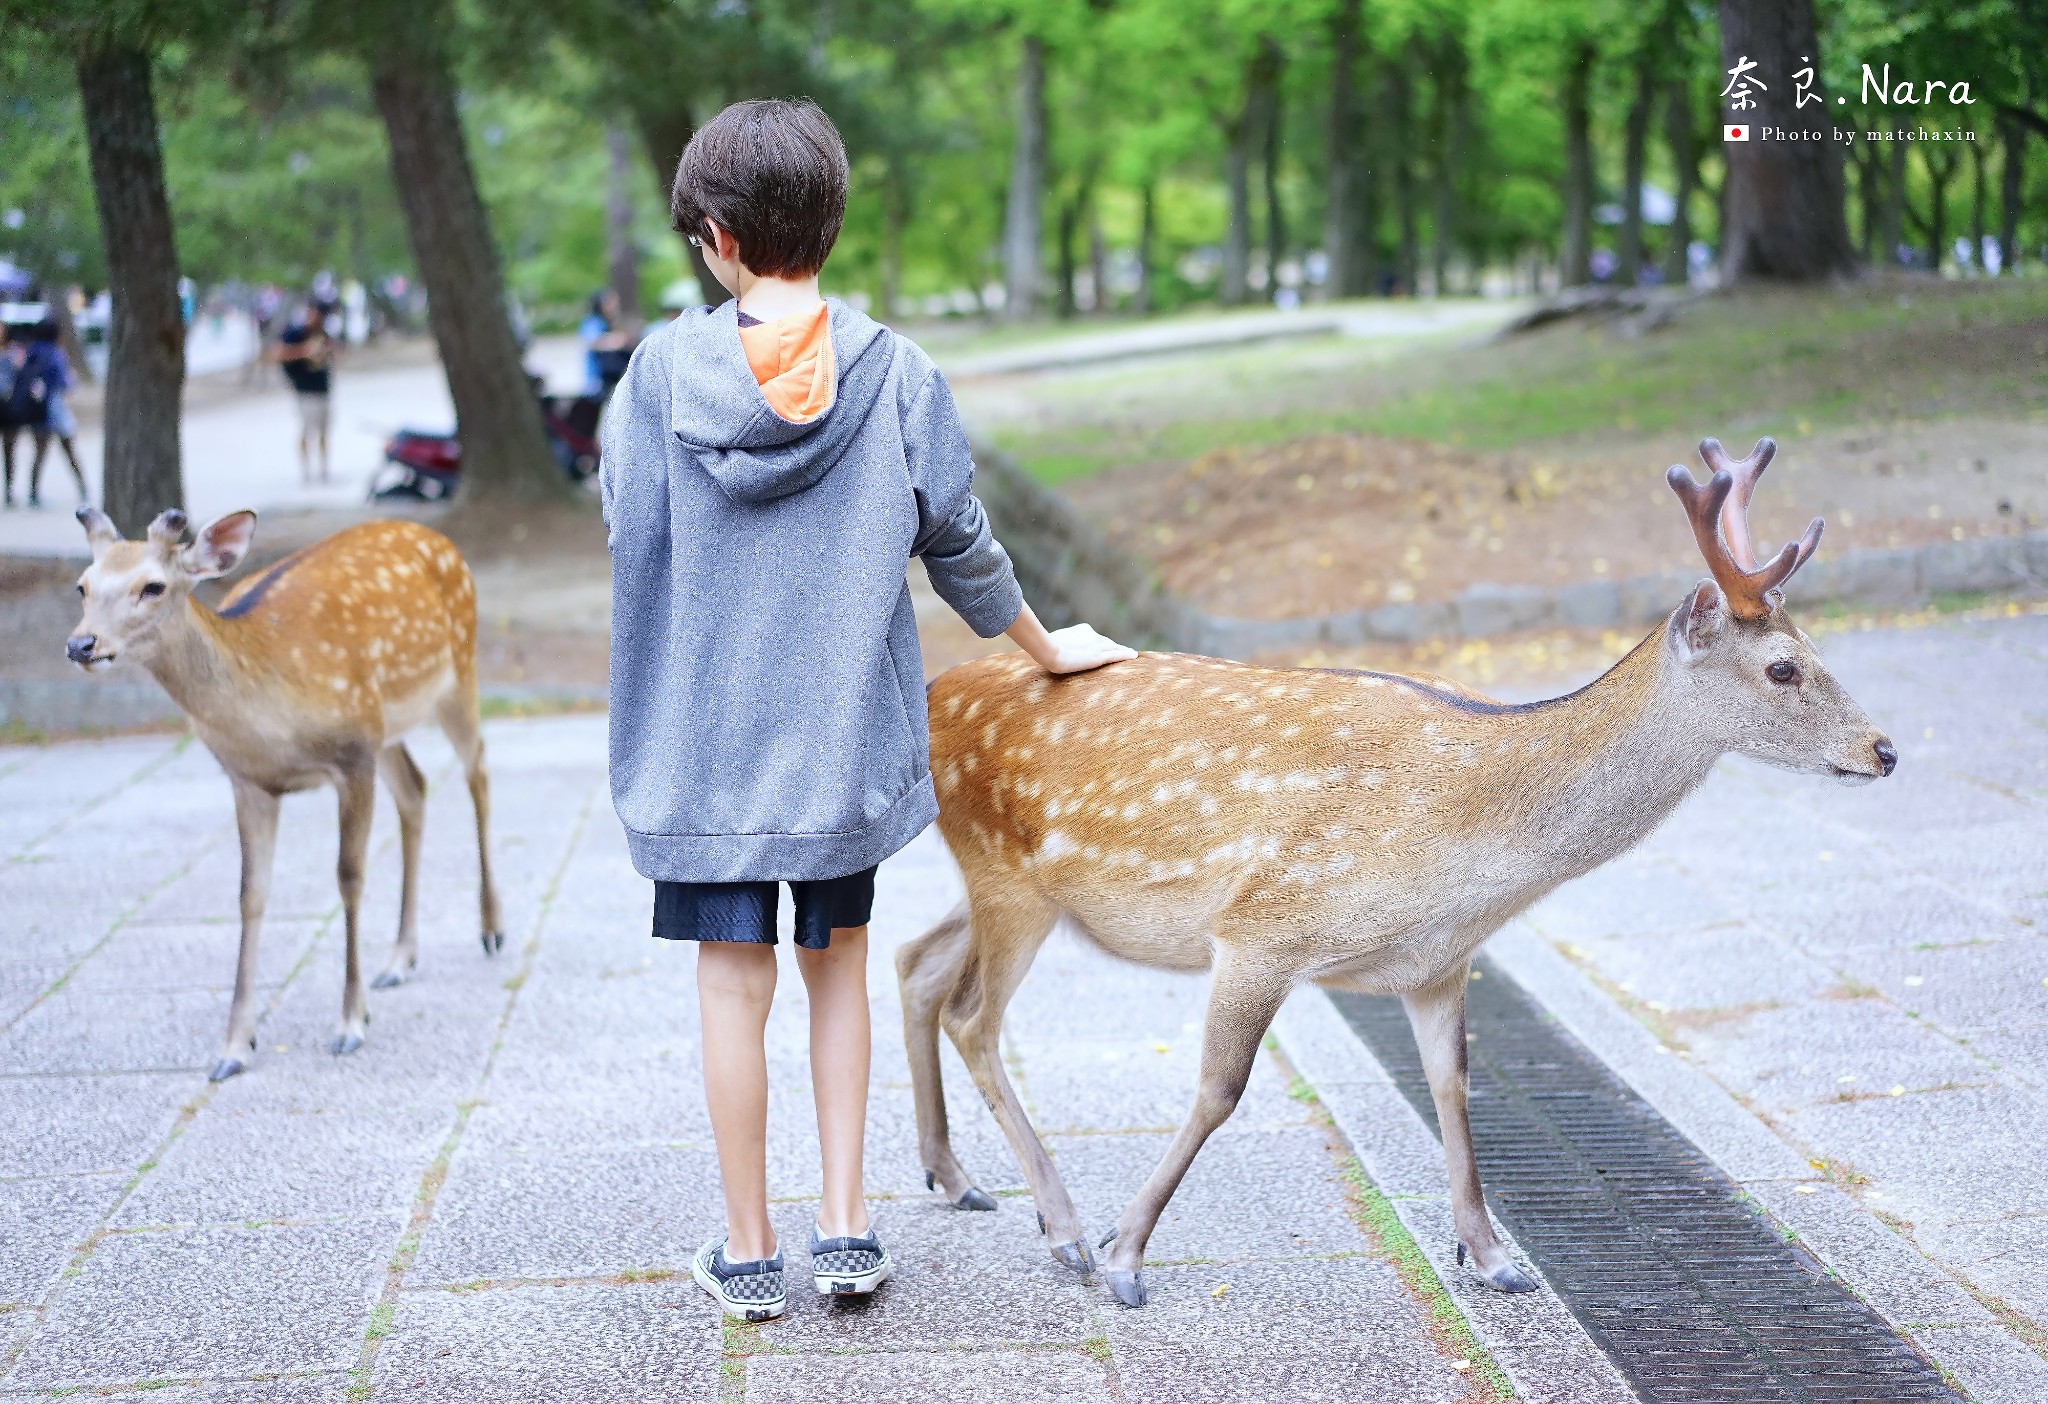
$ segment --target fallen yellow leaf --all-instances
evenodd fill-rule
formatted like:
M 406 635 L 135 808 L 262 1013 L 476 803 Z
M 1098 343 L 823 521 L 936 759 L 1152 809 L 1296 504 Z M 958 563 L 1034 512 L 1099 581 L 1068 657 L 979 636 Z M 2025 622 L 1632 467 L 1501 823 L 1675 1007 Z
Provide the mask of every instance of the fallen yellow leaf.
M 1230 1289 L 1230 1284 L 1223 1282 L 1218 1284 L 1211 1290 L 1210 1297 L 1221 1299 Z

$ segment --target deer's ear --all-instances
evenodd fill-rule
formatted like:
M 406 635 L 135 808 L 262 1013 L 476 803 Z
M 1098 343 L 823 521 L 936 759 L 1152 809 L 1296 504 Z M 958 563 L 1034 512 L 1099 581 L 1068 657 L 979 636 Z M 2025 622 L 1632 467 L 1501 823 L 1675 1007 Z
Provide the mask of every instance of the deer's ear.
M 246 556 L 252 541 L 257 519 L 255 511 L 241 510 L 220 517 L 201 528 L 192 544 L 181 554 L 181 564 L 194 579 L 201 580 L 217 577 L 232 571 Z
M 1674 614 L 1670 630 L 1672 643 L 1682 659 L 1689 660 L 1705 650 L 1722 629 L 1726 613 L 1721 593 L 1713 582 L 1703 580 L 1696 585 L 1678 611 Z
M 110 518 L 102 511 L 90 505 L 85 505 L 78 508 L 75 515 L 85 530 L 94 561 L 98 561 L 107 549 L 121 540 L 120 533 Z

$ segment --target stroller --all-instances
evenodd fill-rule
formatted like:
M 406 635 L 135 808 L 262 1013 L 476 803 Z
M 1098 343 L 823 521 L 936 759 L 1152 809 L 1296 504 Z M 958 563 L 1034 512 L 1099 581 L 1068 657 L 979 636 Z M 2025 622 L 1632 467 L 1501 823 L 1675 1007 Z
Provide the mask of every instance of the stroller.
M 406 499 L 436 502 L 451 498 L 459 484 L 461 453 L 460 434 L 400 429 L 385 444 L 385 462 L 371 484 L 371 501 Z M 559 467 L 573 481 L 581 482 L 598 471 L 600 451 L 596 432 L 605 399 L 596 395 L 554 396 L 546 394 L 542 377 L 531 376 L 549 445 Z

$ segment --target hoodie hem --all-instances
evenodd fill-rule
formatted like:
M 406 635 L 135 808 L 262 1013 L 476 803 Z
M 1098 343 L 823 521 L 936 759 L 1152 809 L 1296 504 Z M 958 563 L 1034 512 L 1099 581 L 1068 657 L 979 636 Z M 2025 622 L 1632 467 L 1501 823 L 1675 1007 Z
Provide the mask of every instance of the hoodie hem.
M 889 809 L 857 830 L 826 834 L 653 834 L 627 829 L 629 852 L 635 869 L 649 880 L 678 882 L 811 881 L 841 877 L 873 867 L 908 844 L 937 817 L 938 807 L 929 771 Z

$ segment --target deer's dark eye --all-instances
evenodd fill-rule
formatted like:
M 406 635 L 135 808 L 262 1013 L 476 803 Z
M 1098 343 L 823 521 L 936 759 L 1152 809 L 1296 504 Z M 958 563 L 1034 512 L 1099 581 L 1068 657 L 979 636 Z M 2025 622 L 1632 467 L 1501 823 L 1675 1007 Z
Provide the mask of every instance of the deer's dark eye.
M 85 596 L 87 592 L 87 587 L 83 582 L 79 582 L 76 586 L 76 590 L 80 596 Z
M 1798 676 L 1798 669 L 1792 661 L 1781 660 L 1771 663 L 1766 670 L 1767 674 L 1774 683 L 1787 684 L 1794 682 Z
M 164 583 L 152 581 L 143 585 L 140 592 L 141 598 L 154 598 L 165 594 L 166 587 Z

